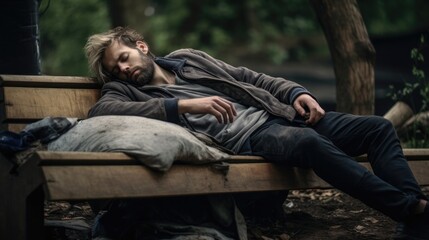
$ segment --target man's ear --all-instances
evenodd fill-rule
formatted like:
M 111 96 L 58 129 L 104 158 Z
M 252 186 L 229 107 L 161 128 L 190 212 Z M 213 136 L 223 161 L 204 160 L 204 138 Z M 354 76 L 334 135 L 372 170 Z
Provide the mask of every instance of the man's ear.
M 141 41 L 137 41 L 136 43 L 136 47 L 140 49 L 143 53 L 147 55 L 149 51 L 149 47 L 145 42 Z

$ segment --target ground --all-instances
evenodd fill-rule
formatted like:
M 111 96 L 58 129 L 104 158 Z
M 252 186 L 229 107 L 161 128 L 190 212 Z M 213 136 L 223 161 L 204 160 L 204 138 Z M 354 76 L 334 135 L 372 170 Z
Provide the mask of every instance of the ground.
M 299 240 L 309 239 L 314 240 L 328 240 L 381 239 L 385 240 L 392 236 L 396 225 L 394 221 L 373 210 L 356 200 L 346 195 L 334 190 L 308 190 L 306 191 L 292 191 L 284 205 L 285 215 L 285 219 L 267 224 L 259 221 L 255 223 L 249 222 L 250 239 L 261 239 L 266 240 L 270 239 L 281 240 L 286 240 L 290 239 Z
M 373 210 L 356 200 L 338 191 L 330 189 L 331 190 L 318 190 L 290 191 L 289 195 L 283 206 L 285 214 L 278 218 L 248 218 L 247 221 L 249 240 L 305 240 L 309 239 L 314 240 L 351 240 L 359 239 L 380 240 L 391 239 L 393 235 L 396 224 L 394 221 Z M 47 228 L 48 230 L 47 239 L 56 240 L 75 240 L 80 239 L 84 240 L 89 239 L 89 227 L 92 223 L 94 215 L 87 203 L 81 203 L 71 204 L 67 202 L 48 202 L 45 207 L 45 216 L 47 220 L 53 220 L 46 223 L 51 226 Z M 68 228 L 59 227 L 63 222 L 67 223 Z M 429 188 L 424 188 L 425 193 L 429 194 Z M 71 225 L 75 230 L 70 229 Z

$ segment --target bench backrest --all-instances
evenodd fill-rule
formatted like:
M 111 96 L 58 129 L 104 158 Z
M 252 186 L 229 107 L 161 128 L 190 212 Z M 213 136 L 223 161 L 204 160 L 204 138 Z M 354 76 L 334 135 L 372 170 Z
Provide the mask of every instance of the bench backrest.
M 86 118 L 89 108 L 100 98 L 100 87 L 93 78 L 85 77 L 57 76 L 11 75 L 0 75 L 0 100 L 1 104 L 0 113 L 1 129 L 17 132 L 21 131 L 26 124 L 36 121 L 48 116 L 57 117 L 76 117 L 80 119 Z

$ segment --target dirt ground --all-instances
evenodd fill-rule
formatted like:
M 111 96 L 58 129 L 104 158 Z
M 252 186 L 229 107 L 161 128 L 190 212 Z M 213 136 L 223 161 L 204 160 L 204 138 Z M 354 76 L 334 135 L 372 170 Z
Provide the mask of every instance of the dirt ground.
M 264 222 L 258 221 L 248 223 L 249 233 L 249 238 L 253 240 L 260 239 L 266 240 L 270 239 L 281 240 L 305 240 L 309 239 L 314 240 L 328 240 L 383 239 L 391 239 L 396 225 L 394 221 L 369 208 L 360 202 L 346 195 L 335 190 L 309 190 L 305 191 L 291 191 L 284 205 L 285 215 L 284 219 L 278 220 L 275 222 Z
M 284 214 L 277 218 L 257 217 L 246 218 L 247 223 L 249 240 L 319 240 L 351 240 L 359 239 L 380 240 L 391 239 L 395 229 L 396 223 L 390 219 L 373 210 L 356 200 L 340 192 L 332 189 L 328 190 L 318 190 L 290 191 L 287 199 L 283 205 Z M 56 240 L 83 240 L 90 239 L 90 227 L 95 216 L 87 203 L 71 204 L 67 202 L 50 202 L 45 205 L 45 216 L 47 220 L 47 239 Z M 62 223 L 67 223 L 67 228 L 61 227 Z M 429 188 L 424 188 L 425 193 L 429 194 Z

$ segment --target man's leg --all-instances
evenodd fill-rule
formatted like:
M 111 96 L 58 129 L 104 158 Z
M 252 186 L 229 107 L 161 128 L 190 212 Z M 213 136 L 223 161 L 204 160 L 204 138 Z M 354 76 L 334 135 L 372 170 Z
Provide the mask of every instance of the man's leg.
M 358 156 L 366 153 L 375 175 L 407 194 L 414 195 L 420 198 L 426 199 L 413 175 L 403 154 L 401 145 L 395 130 L 390 122 L 382 117 L 372 116 L 358 116 L 334 112 L 328 112 L 326 117 L 313 127 L 318 133 L 328 138 L 340 149 L 350 156 Z
M 312 129 L 308 127 L 298 127 L 286 121 L 280 121 L 276 120 L 266 125 L 260 130 L 253 134 L 250 139 L 253 154 L 262 156 L 270 160 L 293 166 L 313 168 L 316 174 L 333 186 L 358 199 L 398 221 L 404 220 L 409 216 L 412 209 L 419 201 L 417 196 L 423 196 L 415 180 L 404 159 L 398 161 L 399 168 L 404 175 L 398 178 L 406 178 L 405 191 L 373 174 L 356 162 L 348 155 L 358 155 L 369 151 L 370 146 L 375 143 L 371 141 L 374 135 L 381 134 L 383 127 L 372 129 L 367 127 L 374 125 L 379 125 L 377 118 L 377 123 L 359 117 L 348 115 L 341 115 L 337 113 L 327 113 L 326 117 Z M 391 159 L 383 158 L 380 164 L 377 157 L 381 157 L 378 148 L 371 153 L 370 159 L 380 173 L 387 171 L 382 169 Z M 382 145 L 387 144 L 381 140 L 386 135 L 379 135 L 377 142 Z M 388 179 L 396 184 L 396 178 L 386 173 Z M 333 143 L 329 138 L 335 137 Z M 384 121 L 380 121 L 382 125 L 386 125 Z
M 356 116 L 336 113 L 330 113 L 321 123 L 315 126 L 315 130 L 331 139 L 333 142 L 348 154 L 353 156 L 368 152 L 368 158 L 376 175 L 409 195 L 414 196 L 418 199 L 427 199 L 421 191 L 403 155 L 399 140 L 396 135 L 396 132 L 390 122 L 383 118 L 379 117 Z M 418 208 L 414 208 L 415 213 L 408 217 L 402 222 L 398 224 L 395 239 L 429 239 L 429 207 L 427 202 L 420 201 Z M 351 138 L 350 136 L 356 136 Z

